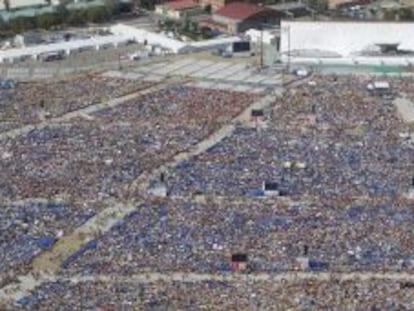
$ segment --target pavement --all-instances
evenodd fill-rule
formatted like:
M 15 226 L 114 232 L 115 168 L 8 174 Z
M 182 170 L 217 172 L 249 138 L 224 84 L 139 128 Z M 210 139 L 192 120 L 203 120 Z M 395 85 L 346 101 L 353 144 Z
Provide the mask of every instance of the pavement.
M 133 69 L 136 73 L 158 75 L 164 77 L 168 76 L 189 77 L 197 80 L 198 86 L 200 86 L 200 82 L 204 83 L 209 82 L 209 88 L 227 88 L 237 90 L 247 89 L 244 90 L 250 91 L 257 89 L 262 91 L 266 89 L 280 87 L 289 77 L 289 82 L 293 77 L 283 75 L 280 71 L 260 70 L 255 66 L 248 64 L 248 60 L 241 58 L 233 58 L 229 61 L 216 56 L 200 57 L 203 55 L 198 53 L 190 56 L 182 57 L 177 56 L 169 58 L 164 64 L 149 64 L 145 66 L 139 66 Z
M 396 105 L 398 112 L 401 117 L 406 123 L 410 123 L 414 122 L 414 103 L 406 97 L 402 96 L 403 97 L 399 97 L 394 100 L 394 104 Z

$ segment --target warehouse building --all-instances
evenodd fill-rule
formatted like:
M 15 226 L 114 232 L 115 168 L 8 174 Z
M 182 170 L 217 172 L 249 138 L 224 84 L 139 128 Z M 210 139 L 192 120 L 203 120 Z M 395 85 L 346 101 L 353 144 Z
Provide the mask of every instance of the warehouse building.
M 236 2 L 225 6 L 213 13 L 212 17 L 202 22 L 202 25 L 206 26 L 214 30 L 234 34 L 244 32 L 252 28 L 257 28 L 264 24 L 271 24 L 278 25 L 282 16 L 280 12 L 261 6 L 249 3 L 240 2 Z

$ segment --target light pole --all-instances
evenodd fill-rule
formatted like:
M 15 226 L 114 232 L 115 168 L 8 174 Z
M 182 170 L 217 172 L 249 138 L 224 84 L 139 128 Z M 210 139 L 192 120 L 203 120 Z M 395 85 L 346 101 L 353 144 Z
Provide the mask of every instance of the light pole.
M 264 68 L 263 67 L 263 26 L 261 26 L 260 29 L 260 69 Z
M 291 39 L 290 26 L 287 26 L 288 32 L 288 71 L 290 71 L 291 55 Z
M 287 70 L 290 71 L 291 55 L 291 39 L 290 26 L 284 26 L 281 30 L 286 33 L 287 32 L 287 66 Z

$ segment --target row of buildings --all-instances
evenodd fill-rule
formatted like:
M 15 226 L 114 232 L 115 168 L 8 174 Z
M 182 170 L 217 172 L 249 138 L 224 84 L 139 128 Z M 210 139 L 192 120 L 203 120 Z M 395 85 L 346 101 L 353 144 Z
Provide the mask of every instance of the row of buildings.
M 257 27 L 261 25 L 275 25 L 279 24 L 281 18 L 285 15 L 283 12 L 258 4 L 247 1 L 217 0 L 212 2 L 211 6 L 212 14 L 207 16 L 199 21 L 199 26 L 205 26 L 213 30 L 234 34 L 244 32 L 249 29 Z M 179 19 L 184 18 L 193 14 L 197 14 L 204 10 L 206 4 L 210 4 L 210 1 L 204 0 L 175 0 L 156 6 L 156 13 L 163 15 L 169 18 Z
M 0 11 L 7 10 L 14 10 L 26 8 L 33 8 L 52 5 L 52 6 L 61 4 L 69 1 L 55 0 L 0 0 Z M 197 6 L 202 6 L 211 5 L 212 9 L 214 10 L 237 0 L 188 0 L 190 1 L 185 0 L 183 1 L 177 1 L 177 4 L 171 4 L 172 9 L 175 5 L 178 10 L 194 9 Z M 158 1 L 160 2 L 167 3 L 171 1 Z M 72 1 L 77 2 L 78 0 Z
M 268 10 L 275 10 L 284 13 L 285 17 L 302 17 L 306 15 L 311 15 L 319 11 L 324 9 L 317 5 L 310 6 L 310 1 L 298 0 L 280 0 L 275 4 L 269 5 L 266 0 L 164 0 L 156 6 L 156 12 L 169 18 L 178 19 L 200 13 L 206 8 L 216 15 L 221 15 L 228 12 L 219 12 L 228 7 L 225 11 L 233 10 L 235 11 L 240 10 L 233 7 L 236 3 L 241 2 L 251 4 L 250 12 L 253 14 L 259 9 L 253 7 L 261 7 Z M 344 18 L 357 19 L 374 19 L 379 20 L 386 19 L 385 15 L 389 10 L 393 11 L 403 9 L 414 10 L 414 0 L 326 0 L 327 7 L 331 12 L 330 14 L 338 15 Z M 321 4 L 325 1 L 319 1 Z

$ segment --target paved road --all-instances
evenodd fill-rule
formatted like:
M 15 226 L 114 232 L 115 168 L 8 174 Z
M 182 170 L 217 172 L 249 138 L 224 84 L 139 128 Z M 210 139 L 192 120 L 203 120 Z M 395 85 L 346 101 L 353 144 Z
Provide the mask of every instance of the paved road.
M 403 120 L 407 123 L 411 123 L 414 122 L 414 103 L 404 95 L 404 96 L 396 98 L 394 101 L 394 103 L 397 108 L 398 112 Z
M 197 282 L 209 280 L 225 281 L 234 282 L 248 280 L 259 281 L 286 282 L 293 282 L 301 280 L 309 280 L 328 281 L 332 279 L 347 281 L 351 280 L 356 281 L 381 280 L 406 281 L 414 281 L 414 274 L 406 273 L 385 273 L 363 272 L 346 273 L 312 272 L 289 272 L 274 274 L 267 273 L 247 274 L 239 274 L 235 273 L 223 274 L 207 274 L 185 273 L 176 272 L 168 274 L 154 273 L 147 273 L 124 276 L 97 275 L 85 276 L 77 276 L 65 279 L 74 282 L 98 281 L 107 282 L 144 282 L 149 283 L 157 281 L 163 281 L 170 282 L 174 281 L 193 282 Z

